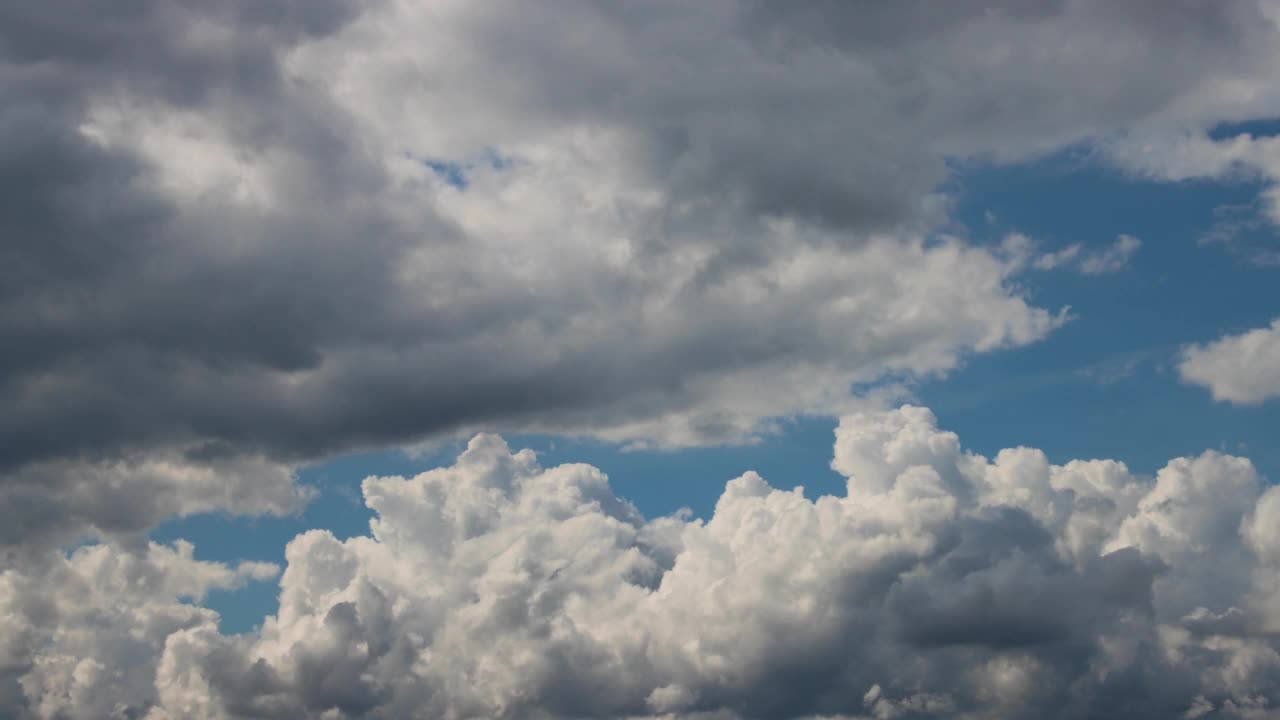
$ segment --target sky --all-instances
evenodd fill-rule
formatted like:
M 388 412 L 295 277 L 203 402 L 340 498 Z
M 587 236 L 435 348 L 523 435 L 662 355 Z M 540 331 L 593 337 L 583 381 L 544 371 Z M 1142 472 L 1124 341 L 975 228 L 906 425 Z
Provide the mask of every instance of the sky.
M 627 3 L 296 0 L 95 2 L 0 3 L 0 630 L 0 718 L 439 718 L 695 720 L 1085 717 L 1280 718 L 1280 83 L 1280 6 L 1270 0 L 1117 3 L 1098 0 Z

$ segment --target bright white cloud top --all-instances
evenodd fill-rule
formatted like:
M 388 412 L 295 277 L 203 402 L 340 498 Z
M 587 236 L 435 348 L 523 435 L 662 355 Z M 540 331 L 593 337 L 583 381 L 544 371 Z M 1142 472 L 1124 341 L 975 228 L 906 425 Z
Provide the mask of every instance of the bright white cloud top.
M 513 451 L 496 435 L 477 435 L 452 465 L 411 477 L 368 477 L 364 500 L 376 513 L 371 535 L 341 542 L 325 531 L 307 532 L 289 543 L 278 612 L 257 633 L 219 635 L 214 614 L 177 601 L 273 568 L 231 568 L 193 561 L 189 547 L 151 549 L 137 556 L 118 546 L 86 548 L 41 569 L 0 574 L 6 667 L 22 667 L 19 685 L 41 716 L 75 718 L 373 717 L 492 718 L 985 717 L 1176 716 L 1204 709 L 1251 717 L 1280 700 L 1280 604 L 1280 489 L 1265 489 L 1249 460 L 1213 452 L 1171 460 L 1154 478 L 1134 476 L 1118 461 L 1081 459 L 1054 466 L 1035 448 L 1007 448 L 991 460 L 968 452 L 921 407 L 846 416 L 836 432 L 834 468 L 849 477 L 846 495 L 811 500 L 750 473 L 730 481 L 707 522 L 676 516 L 647 521 L 611 491 L 604 475 L 588 464 L 542 468 L 531 450 Z
M 1258 404 L 1280 396 L 1280 319 L 1276 319 L 1268 326 L 1233 335 L 1226 335 L 1215 341 L 1201 345 L 1192 345 L 1184 349 L 1178 369 L 1184 381 L 1208 387 L 1214 399 L 1246 405 Z

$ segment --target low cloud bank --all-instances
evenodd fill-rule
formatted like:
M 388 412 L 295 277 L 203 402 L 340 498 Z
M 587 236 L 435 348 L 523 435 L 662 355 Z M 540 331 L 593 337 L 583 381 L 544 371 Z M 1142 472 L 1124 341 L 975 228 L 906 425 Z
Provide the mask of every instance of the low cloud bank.
M 587 464 L 542 468 L 530 450 L 513 451 L 497 435 L 477 435 L 453 465 L 411 477 L 370 477 L 363 483 L 364 500 L 376 514 L 369 536 L 340 541 L 319 529 L 292 540 L 280 584 L 280 609 L 254 634 L 220 635 L 214 612 L 180 600 L 275 572 L 263 565 L 227 566 L 193 560 L 191 547 L 98 545 L 0 575 L 0 612 L 8 618 L 0 642 L 6 706 L 24 708 L 18 716 L 84 718 L 552 718 L 1271 717 L 1280 689 L 1280 490 L 1267 487 L 1248 460 L 1214 452 L 1172 460 L 1152 478 L 1136 475 L 1114 460 L 1076 460 L 1054 466 L 1040 450 L 1012 447 L 989 459 L 968 452 L 922 407 L 844 416 L 836 432 L 833 467 L 849 478 L 846 495 L 812 500 L 749 472 L 729 482 L 708 520 L 676 516 L 647 520 L 610 490 L 605 475 Z

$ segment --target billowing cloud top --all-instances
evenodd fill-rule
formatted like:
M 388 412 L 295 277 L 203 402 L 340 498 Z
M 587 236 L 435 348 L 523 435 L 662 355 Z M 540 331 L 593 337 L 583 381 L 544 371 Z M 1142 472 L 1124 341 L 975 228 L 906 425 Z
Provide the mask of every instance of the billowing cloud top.
M 545 469 L 483 434 L 453 468 L 411 480 L 370 480 L 365 498 L 380 516 L 373 537 L 344 542 L 310 533 L 292 544 L 279 615 L 256 636 L 222 637 L 198 597 L 268 572 L 199 562 L 186 547 L 149 546 L 145 533 L 164 519 L 198 513 L 287 514 L 307 501 L 293 474 L 300 465 L 357 448 L 403 446 L 446 435 L 533 431 L 668 448 L 751 441 L 784 417 L 849 414 L 860 405 L 850 390 L 948 373 L 968 356 L 1036 343 L 1071 317 L 1030 299 L 1023 273 L 1060 266 L 1101 275 L 1157 250 L 1157 238 L 1120 235 L 1111 249 L 1037 254 L 1024 236 L 978 243 L 950 223 L 949 168 L 971 162 L 1016 162 L 1083 145 L 1096 160 L 1153 180 L 1251 176 L 1273 211 L 1280 165 L 1274 138 L 1209 135 L 1221 123 L 1279 115 L 1277 5 L 1271 0 L 1113 3 L 1108 0 L 638 3 L 351 0 L 62 0 L 0 3 L 0 596 L 0 697 L 22 717 L 446 717 L 907 715 L 1077 713 L 1087 706 L 1154 714 L 1265 711 L 1274 649 L 1253 631 L 1274 626 L 1264 599 L 1274 543 L 1264 523 L 1237 527 L 1261 492 L 1247 462 L 1214 455 L 1172 462 L 1152 486 L 1111 463 L 1049 467 L 1032 451 L 1015 450 L 991 463 L 965 455 L 918 410 L 855 418 L 842 427 L 835 465 L 853 479 L 849 497 L 812 503 L 748 476 L 731 483 L 713 520 L 642 520 L 589 468 Z M 1183 375 L 1237 402 L 1258 398 L 1260 374 L 1222 380 L 1220 350 L 1242 339 L 1187 352 Z M 1205 509 L 1183 496 L 1239 499 Z
M 991 460 L 965 451 L 925 408 L 905 408 L 846 416 L 836 432 L 834 468 L 849 477 L 845 495 L 808 500 L 800 490 L 777 490 L 753 472 L 731 480 L 706 522 L 675 516 L 646 521 L 589 465 L 542 468 L 531 450 L 514 452 L 496 435 L 477 435 L 453 465 L 411 477 L 370 477 L 363 483 L 364 500 L 376 514 L 371 536 L 339 541 L 326 531 L 308 531 L 289 543 L 277 614 L 251 635 L 222 636 L 213 613 L 177 601 L 272 569 L 193 562 L 189 545 L 134 554 L 107 546 L 84 548 L 37 571 L 0 574 L 0 610 L 7 619 L 0 646 L 36 716 L 76 718 L 769 718 L 1264 717 L 1280 698 L 1280 604 L 1280 488 L 1265 489 L 1248 460 L 1212 452 L 1170 461 L 1153 479 L 1135 476 L 1121 463 L 1101 459 L 1052 465 L 1038 449 L 1006 449 Z

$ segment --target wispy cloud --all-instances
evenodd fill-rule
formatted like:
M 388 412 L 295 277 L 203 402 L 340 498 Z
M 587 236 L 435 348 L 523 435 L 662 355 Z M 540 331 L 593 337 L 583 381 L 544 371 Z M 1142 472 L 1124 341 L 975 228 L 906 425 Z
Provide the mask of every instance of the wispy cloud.
M 1121 233 L 1112 244 L 1103 248 L 1087 248 L 1079 242 L 1057 251 L 1040 255 L 1033 260 L 1033 267 L 1042 270 L 1052 270 L 1071 269 L 1086 275 L 1096 275 L 1114 273 L 1126 269 L 1142 244 L 1139 238 Z

